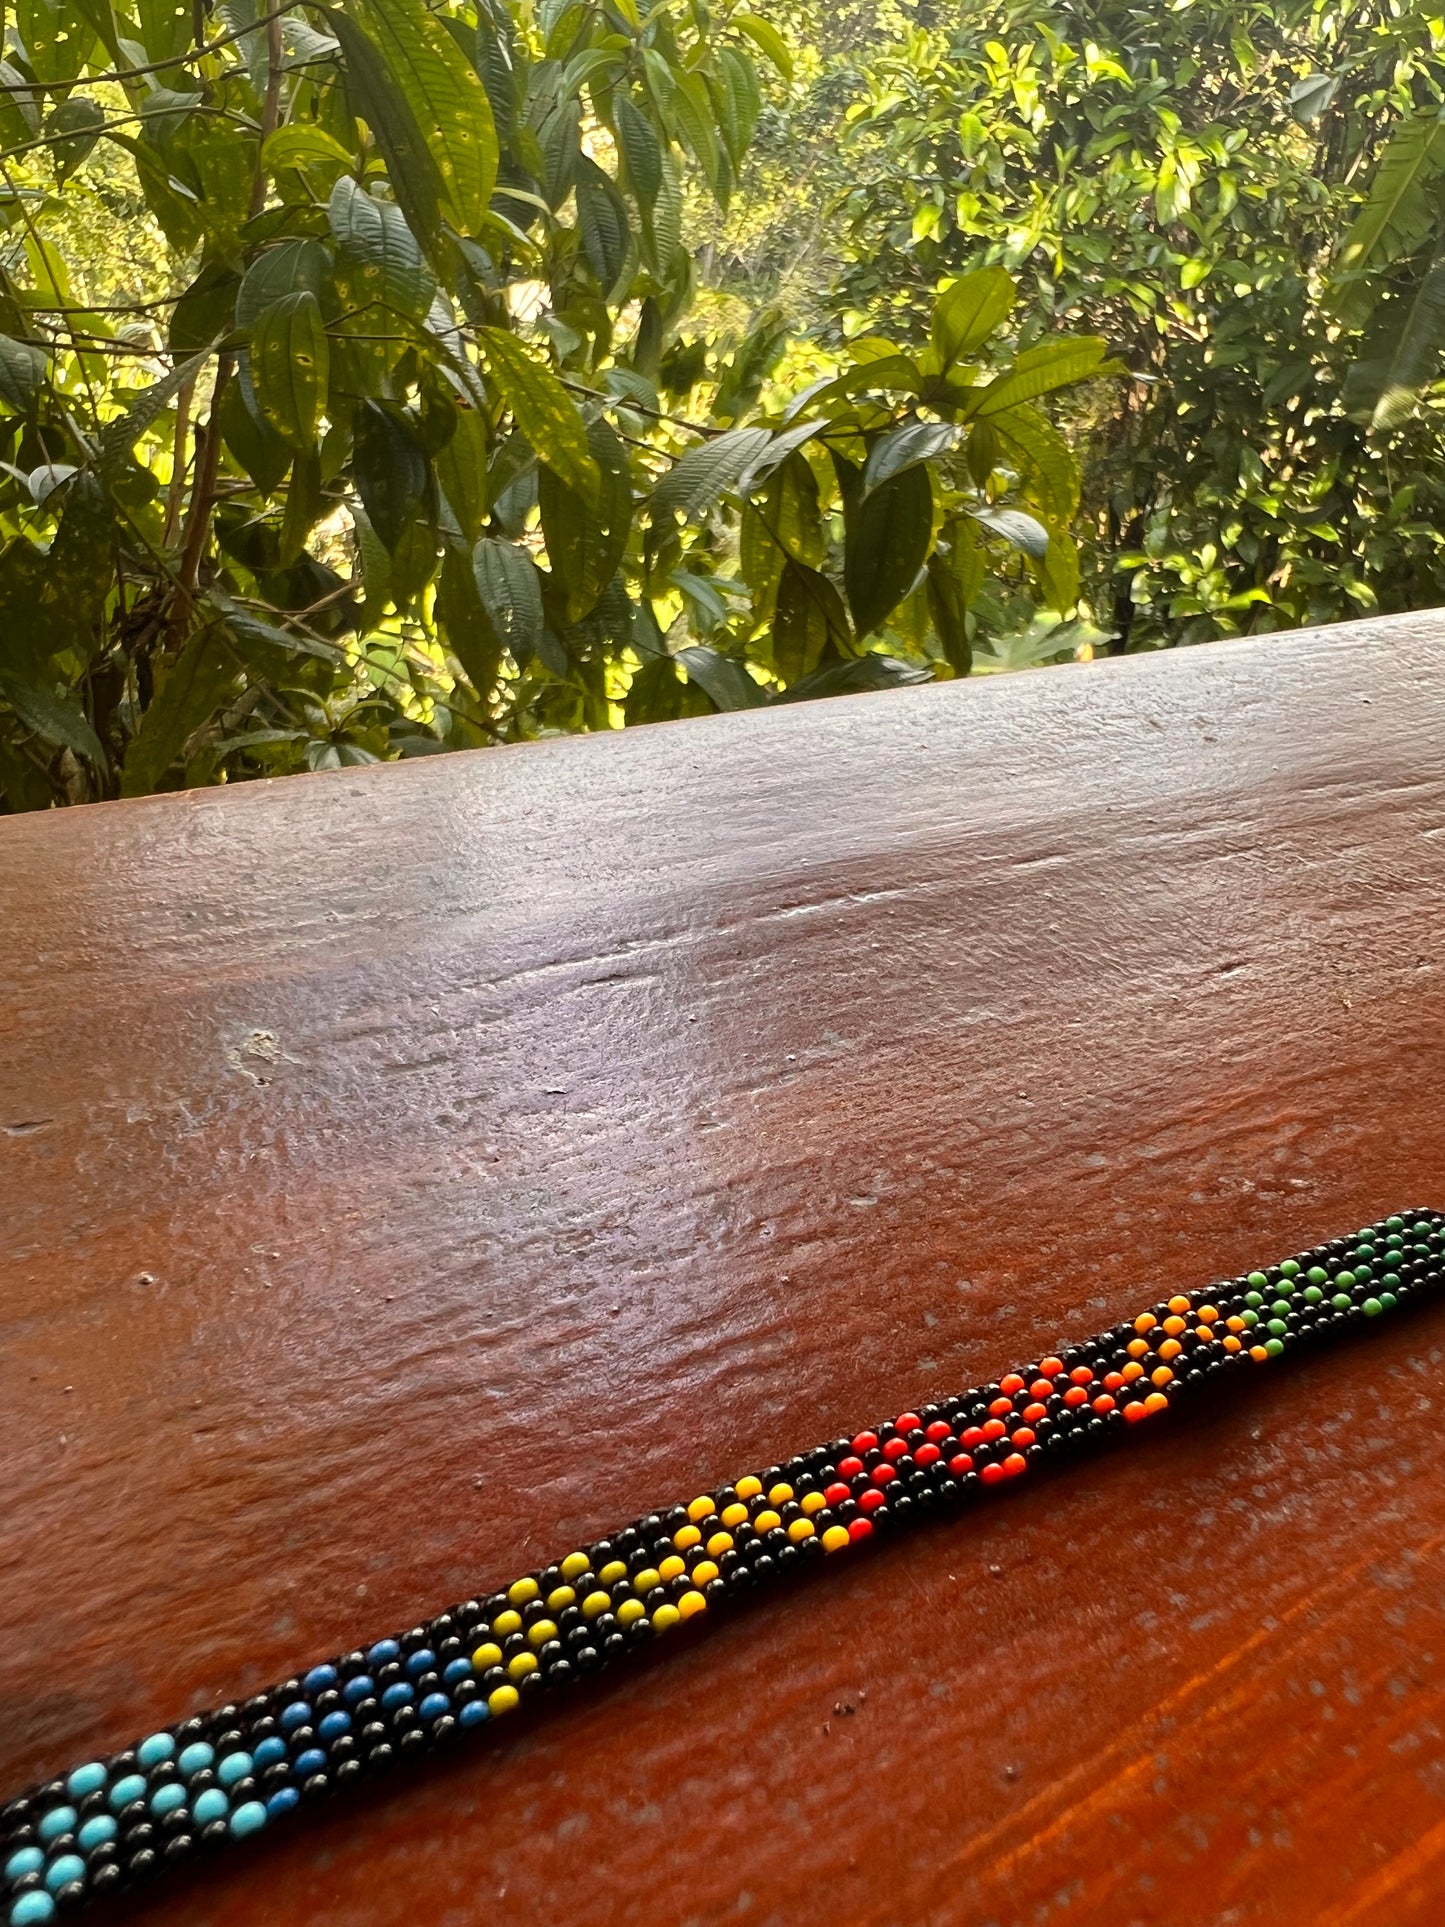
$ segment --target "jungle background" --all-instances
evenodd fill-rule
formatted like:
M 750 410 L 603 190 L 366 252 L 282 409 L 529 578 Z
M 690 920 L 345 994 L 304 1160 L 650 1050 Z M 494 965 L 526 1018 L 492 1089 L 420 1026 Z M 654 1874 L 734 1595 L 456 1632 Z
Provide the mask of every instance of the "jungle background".
M 0 63 L 0 798 L 15 811 L 1181 645 L 1445 601 L 1439 349 L 1445 333 L 1445 21 L 1428 6 L 1033 0 L 717 3 L 712 0 L 342 0 L 334 6 L 193 0 L 10 0 Z

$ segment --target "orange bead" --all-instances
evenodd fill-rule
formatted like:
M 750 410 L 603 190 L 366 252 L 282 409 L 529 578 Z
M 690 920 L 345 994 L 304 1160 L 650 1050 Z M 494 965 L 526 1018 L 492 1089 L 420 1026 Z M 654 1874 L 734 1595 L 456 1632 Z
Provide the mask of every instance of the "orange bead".
M 1112 1396 L 1107 1393 L 1102 1393 L 1092 1400 L 1092 1409 L 1102 1415 L 1114 1410 L 1116 1402 Z
M 1105 1375 L 1103 1382 L 1106 1391 L 1115 1392 L 1122 1388 L 1126 1381 L 1121 1372 L 1111 1372 Z
M 1228 1331 L 1236 1335 L 1247 1329 L 1246 1323 L 1242 1317 L 1235 1315 L 1226 1320 Z
M 1143 1366 L 1132 1359 L 1123 1369 L 1121 1376 L 1126 1385 L 1143 1376 Z
M 1170 1298 L 1168 1306 L 1170 1312 L 1176 1314 L 1184 1314 L 1190 1310 L 1190 1301 L 1186 1296 L 1181 1295 Z
M 1185 1318 L 1176 1315 L 1172 1315 L 1163 1321 L 1163 1330 L 1170 1337 L 1177 1337 L 1187 1329 Z
M 1047 1399 L 1053 1388 L 1050 1380 L 1046 1378 L 1040 1378 L 1029 1387 L 1031 1398 L 1035 1401 Z
M 1236 1353 L 1243 1349 L 1242 1342 L 1238 1337 L 1231 1334 L 1226 1336 L 1222 1342 L 1224 1349 L 1229 1352 Z
M 1123 1407 L 1124 1418 L 1130 1422 L 1137 1422 L 1143 1419 L 1148 1415 L 1143 1401 L 1136 1401 Z
M 1265 1362 L 1269 1355 L 1264 1345 L 1255 1345 L 1250 1348 L 1250 1357 L 1258 1362 Z
M 1041 1375 L 1052 1378 L 1063 1371 L 1063 1360 L 1052 1356 L 1041 1361 L 1039 1368 Z
M 1161 1365 L 1151 1375 L 1151 1382 L 1157 1387 L 1162 1387 L 1172 1382 L 1174 1375 L 1171 1369 L 1166 1365 Z
M 1087 1402 L 1089 1395 L 1087 1389 L 1081 1386 L 1071 1386 L 1063 1396 L 1063 1402 L 1067 1407 L 1076 1408 Z
M 1206 1305 L 1199 1308 L 1197 1316 L 1201 1323 L 1208 1324 L 1218 1321 L 1220 1317 L 1219 1309 L 1211 1305 Z
M 1047 1415 L 1047 1408 L 1044 1403 L 1035 1401 L 1024 1408 L 1022 1416 L 1027 1424 L 1035 1424 Z
M 1011 1395 L 1023 1390 L 1025 1386 L 1025 1381 L 1018 1373 L 1012 1373 L 1003 1378 L 1000 1382 L 1000 1391 Z
M 1146 1412 L 1152 1414 L 1167 1408 L 1169 1402 L 1166 1396 L 1161 1392 L 1154 1392 L 1149 1395 L 1144 1402 Z
M 1175 1339 L 1171 1338 L 1163 1342 L 1159 1348 L 1159 1357 L 1167 1361 L 1179 1355 L 1182 1350 L 1182 1345 Z
M 1201 1343 L 1211 1343 L 1214 1339 L 1214 1334 L 1208 1326 L 1201 1326 L 1195 1330 L 1194 1335 L 1197 1341 Z
M 1146 1312 L 1138 1316 L 1134 1322 L 1134 1329 L 1141 1335 L 1147 1333 L 1155 1327 L 1158 1321 L 1154 1314 Z
M 1147 1355 L 1150 1348 L 1148 1341 L 1142 1338 L 1136 1338 L 1130 1341 L 1126 1349 L 1131 1358 L 1137 1359 Z

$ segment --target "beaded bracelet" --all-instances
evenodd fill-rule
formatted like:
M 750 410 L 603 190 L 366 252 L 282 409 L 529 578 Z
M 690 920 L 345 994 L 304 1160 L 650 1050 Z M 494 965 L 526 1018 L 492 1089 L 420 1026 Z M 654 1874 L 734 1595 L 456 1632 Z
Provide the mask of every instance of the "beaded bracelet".
M 468 1600 L 424 1624 L 310 1668 L 266 1692 L 156 1733 L 104 1761 L 90 1761 L 10 1802 L 0 1813 L 0 1912 L 12 1927 L 31 1927 L 82 1901 L 119 1893 L 223 1844 L 264 1833 L 303 1805 L 500 1720 L 530 1700 L 583 1678 L 685 1622 L 710 1614 L 764 1584 L 931 1513 L 951 1508 L 1160 1414 L 1209 1377 L 1267 1363 L 1307 1342 L 1354 1327 L 1438 1288 L 1445 1265 L 1442 1214 L 1409 1212 L 1237 1280 L 1172 1297 L 1109 1331 L 960 1396 L 930 1404 L 643 1519 L 488 1596 Z

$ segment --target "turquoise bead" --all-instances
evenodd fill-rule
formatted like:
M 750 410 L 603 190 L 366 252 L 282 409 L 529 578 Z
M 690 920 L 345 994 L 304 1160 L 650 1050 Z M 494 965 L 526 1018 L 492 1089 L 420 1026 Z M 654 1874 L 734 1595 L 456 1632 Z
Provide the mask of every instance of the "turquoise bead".
M 37 1923 L 48 1922 L 55 1914 L 55 1902 L 49 1893 L 37 1890 L 29 1892 L 19 1897 L 12 1906 L 9 1915 L 10 1927 L 36 1927 Z
M 217 1770 L 217 1778 L 223 1787 L 229 1787 L 250 1776 L 253 1770 L 252 1756 L 245 1752 L 236 1752 L 228 1755 L 222 1759 Z
M 195 1801 L 193 1810 L 195 1819 L 198 1824 L 203 1825 L 225 1817 L 229 1809 L 229 1802 L 225 1793 L 218 1788 L 212 1787 L 202 1792 Z
M 109 1796 L 109 1804 L 116 1813 L 134 1801 L 143 1797 L 146 1791 L 146 1782 L 144 1776 L 137 1774 L 131 1774 L 123 1777 L 112 1786 Z
M 178 1768 L 182 1775 L 189 1777 L 213 1765 L 215 1756 L 213 1747 L 204 1742 L 194 1742 L 182 1751 L 177 1762 Z
M 40 1840 L 46 1843 L 73 1830 L 77 1819 L 76 1808 L 66 1805 L 51 1809 L 41 1817 L 37 1829 Z
M 53 1861 L 45 1875 L 45 1887 L 52 1893 L 58 1893 L 61 1888 L 73 1882 L 84 1878 L 86 1871 L 86 1862 L 77 1854 L 64 1854 Z
M 157 1789 L 151 1798 L 150 1805 L 152 1813 L 160 1817 L 172 1812 L 185 1805 L 187 1797 L 186 1790 L 180 1783 L 172 1781 L 164 1784 Z
M 7 1859 L 4 1866 L 4 1875 L 7 1881 L 16 1881 L 43 1868 L 46 1856 L 38 1847 L 27 1846 L 18 1850 Z
M 161 1732 L 147 1737 L 137 1749 L 137 1757 L 139 1765 L 147 1770 L 171 1758 L 175 1751 L 175 1741 L 169 1733 Z
M 103 1788 L 106 1777 L 106 1769 L 101 1763 L 93 1762 L 76 1767 L 67 1777 L 67 1790 L 72 1798 L 79 1799 Z
M 87 1852 L 115 1838 L 118 1831 L 117 1821 L 109 1815 L 95 1815 L 82 1824 L 77 1837 L 80 1847 Z
M 250 1801 L 237 1808 L 230 1818 L 229 1830 L 235 1838 L 244 1838 L 264 1828 L 268 1818 L 265 1806 L 260 1801 Z

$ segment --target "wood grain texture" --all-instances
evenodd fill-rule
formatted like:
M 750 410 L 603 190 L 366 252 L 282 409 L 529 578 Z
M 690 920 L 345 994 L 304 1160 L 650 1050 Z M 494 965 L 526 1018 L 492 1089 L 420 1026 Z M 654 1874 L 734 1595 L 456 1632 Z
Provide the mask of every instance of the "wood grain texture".
M 0 1527 L 0 1780 L 8 1789 L 498 1581 L 646 1509 L 1099 1328 L 1141 1303 L 1336 1234 L 1404 1203 L 1445 1204 L 1445 696 L 1440 619 L 1419 619 L 0 822 L 0 1456 L 9 1482 Z M 338 1807 L 148 1904 L 163 1927 L 533 1923 L 1034 1927 L 1038 1923 L 1438 1923 L 1445 1880 L 1445 1305 L 1273 1376 L 1080 1470 L 847 1563 L 381 1798 Z

